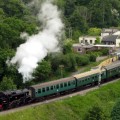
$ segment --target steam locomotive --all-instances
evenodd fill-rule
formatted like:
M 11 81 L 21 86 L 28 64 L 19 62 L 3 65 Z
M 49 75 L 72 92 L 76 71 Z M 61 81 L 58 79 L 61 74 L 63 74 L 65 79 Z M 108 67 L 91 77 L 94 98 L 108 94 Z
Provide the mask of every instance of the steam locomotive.
M 75 75 L 70 77 L 64 78 L 57 80 L 40 84 L 35 85 L 31 86 L 28 88 L 22 90 L 6 91 L 0 92 L 0 110 L 8 109 L 16 107 L 23 105 L 28 104 L 34 101 L 38 101 L 42 98 L 47 97 L 52 95 L 61 94 L 62 94 L 67 91 L 75 90 L 83 88 L 86 86 L 91 86 L 96 85 L 100 83 L 108 80 L 108 81 L 113 77 L 119 77 L 120 73 L 120 61 L 117 61 L 112 64 L 104 67 L 101 69 L 94 69 L 87 72 L 82 73 L 78 74 Z

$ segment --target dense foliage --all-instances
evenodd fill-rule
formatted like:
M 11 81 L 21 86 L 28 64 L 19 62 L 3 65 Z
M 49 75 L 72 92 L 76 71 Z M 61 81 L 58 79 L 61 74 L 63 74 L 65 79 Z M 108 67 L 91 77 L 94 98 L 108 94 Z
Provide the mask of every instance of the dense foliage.
M 105 1 L 97 0 L 60 0 L 56 0 L 60 8 L 63 8 L 63 11 L 67 33 L 66 35 L 69 37 L 73 37 L 71 38 L 76 39 L 76 36 L 87 33 L 88 32 L 89 34 L 91 30 L 92 29 L 88 30 L 90 27 L 101 28 L 110 27 L 115 26 L 113 27 L 118 27 L 120 23 L 120 1 L 118 0 L 103 0 Z M 91 35 L 95 33 L 90 34 Z
M 24 40 L 20 38 L 20 34 L 23 32 L 26 32 L 31 35 L 32 34 L 36 32 L 36 24 L 35 20 L 33 23 L 32 18 L 30 22 L 29 20 L 32 15 L 29 11 L 28 9 L 22 1 L 18 0 L 0 0 L 0 89 L 2 90 L 11 89 L 15 89 L 17 84 L 17 86 L 19 89 L 22 85 L 22 77 L 17 71 L 16 67 L 7 65 L 8 60 L 12 58 L 14 56 L 16 49 L 20 44 L 24 42 Z

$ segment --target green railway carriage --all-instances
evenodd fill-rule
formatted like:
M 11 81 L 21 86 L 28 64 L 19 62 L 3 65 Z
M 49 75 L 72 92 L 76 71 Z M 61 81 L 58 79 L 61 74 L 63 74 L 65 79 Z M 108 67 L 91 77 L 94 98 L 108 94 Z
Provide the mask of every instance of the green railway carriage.
M 106 69 L 106 77 L 108 78 L 113 77 L 120 74 L 120 62 L 118 61 L 113 64 L 109 65 L 105 67 Z
M 65 78 L 49 82 L 36 85 L 34 85 L 30 87 L 29 86 L 30 93 L 31 91 L 31 96 L 34 98 L 42 97 L 45 96 L 57 93 L 64 91 L 65 91 L 76 88 L 76 81 L 74 77 L 67 77 L 69 78 Z
M 101 70 L 97 69 L 96 70 L 92 70 L 84 73 L 78 74 L 74 76 L 77 80 L 77 87 L 84 86 L 89 84 L 98 83 L 98 81 L 100 81 L 106 78 L 106 73 L 105 69 Z

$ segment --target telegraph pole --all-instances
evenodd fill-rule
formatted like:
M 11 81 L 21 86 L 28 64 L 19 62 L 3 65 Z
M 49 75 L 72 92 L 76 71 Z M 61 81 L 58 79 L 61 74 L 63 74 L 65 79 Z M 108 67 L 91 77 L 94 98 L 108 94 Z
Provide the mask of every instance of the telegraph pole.
M 63 71 L 64 65 L 59 65 L 61 72 L 61 78 L 63 78 Z

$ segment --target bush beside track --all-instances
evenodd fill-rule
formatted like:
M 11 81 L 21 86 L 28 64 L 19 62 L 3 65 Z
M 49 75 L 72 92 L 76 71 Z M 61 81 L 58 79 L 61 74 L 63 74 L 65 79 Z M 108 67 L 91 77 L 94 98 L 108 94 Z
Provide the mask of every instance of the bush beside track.
M 84 117 L 90 108 L 96 105 L 98 105 L 102 107 L 104 112 L 109 120 L 110 120 L 110 113 L 117 99 L 120 98 L 120 81 L 117 81 L 117 82 L 104 86 L 97 90 L 90 92 L 83 96 L 78 96 L 80 95 L 71 98 L 67 98 L 67 99 L 54 102 L 47 104 L 42 105 L 35 107 L 30 108 L 17 112 L 5 115 L 1 115 L 0 118 L 0 120 L 83 120 Z

